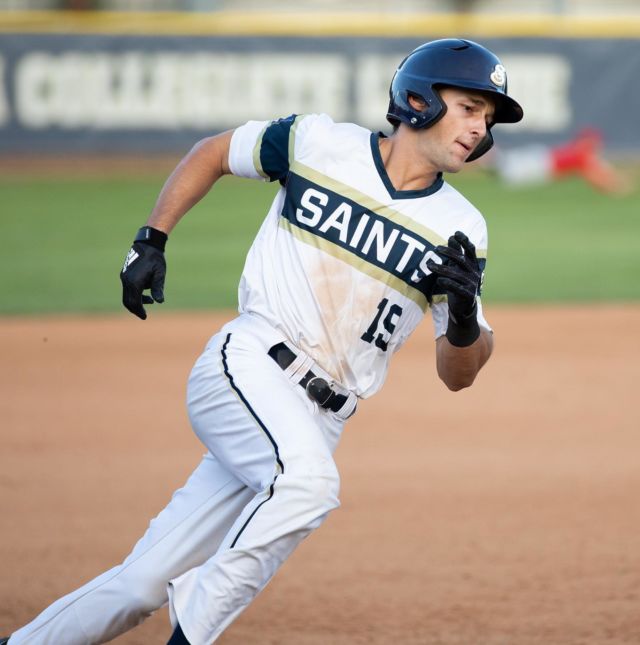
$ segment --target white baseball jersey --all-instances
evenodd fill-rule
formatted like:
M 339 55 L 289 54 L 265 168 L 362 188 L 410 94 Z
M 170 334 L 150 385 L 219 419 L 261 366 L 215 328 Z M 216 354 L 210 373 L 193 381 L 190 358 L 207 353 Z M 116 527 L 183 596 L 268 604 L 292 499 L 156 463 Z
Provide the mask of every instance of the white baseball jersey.
M 248 255 L 239 288 L 240 311 L 255 313 L 283 332 L 297 346 L 312 356 L 327 372 L 360 397 L 370 396 L 383 385 L 392 354 L 399 349 L 430 307 L 437 337 L 447 332 L 447 307 L 443 296 L 433 292 L 434 277 L 425 266 L 429 258 L 439 261 L 432 249 L 460 229 L 474 242 L 483 267 L 487 244 L 486 224 L 480 212 L 440 177 L 425 190 L 396 191 L 393 187 L 380 156 L 377 134 L 354 124 L 334 123 L 328 116 L 313 114 L 265 122 L 252 121 L 234 131 L 228 162 L 233 175 L 279 181 L 282 185 Z M 479 302 L 479 323 L 489 330 Z

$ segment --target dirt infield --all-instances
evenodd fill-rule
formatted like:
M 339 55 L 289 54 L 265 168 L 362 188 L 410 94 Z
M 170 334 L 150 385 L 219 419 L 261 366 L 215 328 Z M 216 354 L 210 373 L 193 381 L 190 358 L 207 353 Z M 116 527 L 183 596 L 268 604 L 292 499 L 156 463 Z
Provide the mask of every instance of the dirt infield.
M 224 645 L 438 645 L 590 645 L 640 643 L 640 414 L 638 404 L 640 349 L 640 306 L 519 309 L 492 307 L 488 313 L 496 331 L 496 353 L 471 390 L 451 394 L 436 380 L 430 324 L 425 324 L 396 358 L 385 390 L 364 404 L 347 429 L 336 456 L 342 475 L 342 507 L 298 550 L 252 607 L 218 641 Z M 182 315 L 156 313 L 146 324 L 124 315 L 82 318 L 0 319 L 1 448 L 0 453 L 0 634 L 19 627 L 56 598 L 119 561 L 199 460 L 203 449 L 188 427 L 183 396 L 187 375 L 204 342 L 226 317 L 212 314 Z M 165 643 L 170 632 L 165 608 L 116 642 L 131 645 Z

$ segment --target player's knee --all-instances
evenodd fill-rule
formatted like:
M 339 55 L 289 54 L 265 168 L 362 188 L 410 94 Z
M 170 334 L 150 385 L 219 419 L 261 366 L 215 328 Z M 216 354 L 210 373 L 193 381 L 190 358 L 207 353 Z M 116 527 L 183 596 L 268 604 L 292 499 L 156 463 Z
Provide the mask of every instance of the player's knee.
M 304 468 L 298 470 L 292 474 L 293 480 L 297 493 L 309 509 L 314 509 L 319 516 L 326 514 L 339 506 L 340 478 L 335 464 L 331 461 L 321 460 L 323 461 L 307 462 Z
M 148 575 L 148 571 L 139 575 L 135 572 L 135 566 L 130 571 L 126 571 L 118 577 L 118 583 L 119 589 L 117 594 L 122 600 L 124 611 L 129 614 L 135 623 L 142 621 L 166 602 L 167 598 L 167 581 L 159 576 Z
M 127 597 L 127 602 L 126 609 L 130 616 L 131 624 L 138 624 L 152 615 L 163 603 L 157 601 L 157 595 L 154 599 L 154 590 L 149 590 L 151 595 L 147 596 L 143 587 L 128 591 Z
M 308 483 L 312 499 L 316 500 L 318 506 L 326 512 L 328 512 L 336 508 L 340 505 L 339 499 L 340 485 L 340 481 L 337 473 L 328 473 L 311 478 Z

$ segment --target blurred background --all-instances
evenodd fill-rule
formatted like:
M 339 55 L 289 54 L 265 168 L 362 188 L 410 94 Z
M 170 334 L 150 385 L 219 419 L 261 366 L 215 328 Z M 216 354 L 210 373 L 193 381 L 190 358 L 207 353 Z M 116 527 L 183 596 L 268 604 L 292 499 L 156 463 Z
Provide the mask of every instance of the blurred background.
M 514 2 L 499 0 L 398 0 L 394 2 L 346 0 L 282 0 L 276 3 L 243 0 L 0 0 L 0 313 L 119 310 L 117 266 L 138 226 L 143 224 L 169 171 L 198 139 L 254 119 L 275 118 L 293 113 L 328 112 L 336 121 L 353 121 L 372 129 L 388 130 L 385 118 L 390 78 L 404 55 L 422 42 L 443 37 L 465 37 L 482 43 L 500 56 L 508 71 L 509 92 L 524 106 L 526 118 L 517 125 L 495 127 L 496 150 L 464 174 L 448 178 L 486 214 L 491 237 L 485 298 L 500 302 L 637 300 L 640 296 L 640 213 L 637 187 L 640 150 L 640 88 L 640 3 L 635 0 L 545 0 Z M 244 255 L 276 187 L 225 178 L 172 236 L 166 307 L 233 307 Z

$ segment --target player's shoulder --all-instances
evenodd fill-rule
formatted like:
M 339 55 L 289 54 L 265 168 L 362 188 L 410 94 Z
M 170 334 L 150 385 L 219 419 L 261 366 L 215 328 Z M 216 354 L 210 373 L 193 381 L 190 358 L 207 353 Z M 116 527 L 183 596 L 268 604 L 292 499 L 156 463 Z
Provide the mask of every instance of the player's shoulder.
M 286 148 L 290 151 L 304 147 L 317 147 L 330 146 L 335 147 L 336 142 L 344 141 L 346 145 L 355 143 L 356 138 L 363 141 L 370 137 L 371 132 L 367 129 L 353 123 L 337 122 L 329 115 L 325 113 L 309 113 L 305 114 L 293 114 L 268 121 L 250 121 L 236 130 L 236 138 L 240 139 L 238 132 L 244 132 L 249 140 L 257 140 L 259 144 L 273 147 Z
M 359 147 L 363 151 L 371 132 L 354 124 L 346 123 L 336 123 L 328 114 L 322 113 L 300 114 L 295 114 L 267 121 L 251 121 L 236 129 L 232 138 L 229 155 L 229 162 L 232 173 L 239 176 L 283 181 L 293 164 L 299 163 L 313 167 L 327 164 L 328 160 L 347 159 L 356 154 Z
M 329 115 L 325 113 L 313 113 L 309 114 L 300 115 L 296 117 L 296 137 L 308 137 L 319 143 L 338 140 L 342 140 L 367 139 L 371 136 L 371 131 L 359 125 L 353 123 L 336 121 Z
M 355 159 L 360 159 L 368 151 L 370 131 L 355 124 L 338 122 L 326 113 L 313 113 L 296 116 L 288 138 L 288 155 L 290 164 L 294 165 L 299 164 L 326 173 L 337 165 L 352 164 Z

